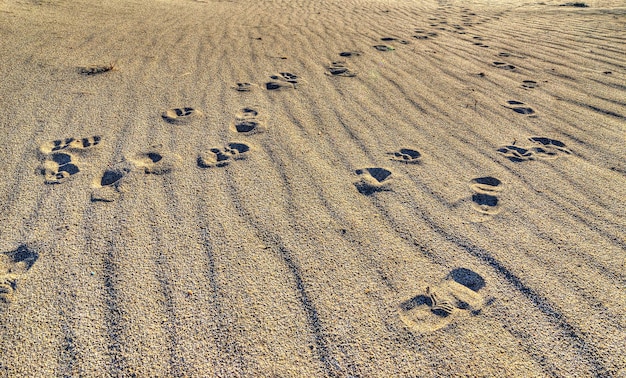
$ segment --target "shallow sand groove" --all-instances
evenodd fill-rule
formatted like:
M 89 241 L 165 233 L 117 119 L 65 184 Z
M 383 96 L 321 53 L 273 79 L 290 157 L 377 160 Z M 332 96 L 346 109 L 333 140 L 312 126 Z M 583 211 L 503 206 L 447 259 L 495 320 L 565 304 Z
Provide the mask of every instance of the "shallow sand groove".
M 352 377 L 521 376 L 617 377 L 626 375 L 626 263 L 626 158 L 625 137 L 626 105 L 626 8 L 616 0 L 593 0 L 587 8 L 557 6 L 560 2 L 359 0 L 343 1 L 112 0 L 99 5 L 85 0 L 7 0 L 0 8 L 1 135 L 0 230 L 0 376 L 172 377 Z

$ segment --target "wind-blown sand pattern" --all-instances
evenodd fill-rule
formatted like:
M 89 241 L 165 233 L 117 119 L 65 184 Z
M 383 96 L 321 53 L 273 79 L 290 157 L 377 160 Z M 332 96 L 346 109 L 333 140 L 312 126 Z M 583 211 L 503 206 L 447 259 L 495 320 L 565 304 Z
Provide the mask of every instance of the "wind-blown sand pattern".
M 563 2 L 358 0 L 345 1 L 263 0 L 109 0 L 6 0 L 0 6 L 1 52 L 0 173 L 0 377 L 625 377 L 626 369 L 626 6 L 618 0 L 589 0 L 586 7 L 560 6 Z

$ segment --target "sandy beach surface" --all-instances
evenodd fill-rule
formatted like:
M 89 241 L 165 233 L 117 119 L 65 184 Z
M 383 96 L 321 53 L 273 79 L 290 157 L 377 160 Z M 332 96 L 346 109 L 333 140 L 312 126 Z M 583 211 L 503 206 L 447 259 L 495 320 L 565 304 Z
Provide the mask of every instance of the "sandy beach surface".
M 615 0 L 589 0 L 584 7 L 557 1 L 469 0 L 204 0 L 3 0 L 0 9 L 0 377 L 626 377 L 626 3 Z

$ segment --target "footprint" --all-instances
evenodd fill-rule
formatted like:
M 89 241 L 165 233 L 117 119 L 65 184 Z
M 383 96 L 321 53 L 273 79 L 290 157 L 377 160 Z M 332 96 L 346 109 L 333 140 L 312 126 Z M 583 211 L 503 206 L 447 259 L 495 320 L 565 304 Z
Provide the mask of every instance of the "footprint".
M 439 35 L 435 32 L 426 32 L 425 30 L 417 29 L 413 32 L 416 33 L 413 37 L 420 40 L 424 40 L 438 36 Z
M 540 159 L 549 160 L 558 158 L 560 153 L 568 155 L 572 154 L 572 153 L 563 142 L 557 140 L 544 137 L 535 136 L 528 139 L 536 145 L 533 146 L 523 147 L 512 145 L 502 146 L 496 150 L 498 151 L 510 160 L 514 162 L 520 162 Z
M 251 150 L 250 146 L 244 143 L 236 142 L 232 142 L 228 144 L 227 149 L 228 151 L 231 155 L 234 160 L 239 160 L 247 158 L 248 155 L 250 150 Z
M 268 82 L 265 84 L 267 90 L 278 91 L 282 90 L 293 89 L 295 88 L 293 84 L 288 83 L 284 82 L 277 82 L 271 81 L 273 82 Z
M 519 162 L 531 160 L 534 160 L 534 154 L 530 149 L 517 146 L 513 145 L 506 145 L 508 146 L 503 146 L 497 149 L 497 152 L 501 153 L 511 161 L 515 162 Z
M 99 144 L 101 140 L 101 136 L 90 136 L 92 137 L 80 138 L 69 138 L 56 140 L 42 144 L 40 147 L 40 152 L 43 154 L 48 154 L 59 151 L 63 150 L 74 151 L 80 151 L 88 149 L 95 146 Z
M 230 163 L 230 157 L 227 152 L 219 148 L 212 148 L 205 153 L 199 154 L 197 161 L 198 166 L 202 168 L 217 167 L 224 167 Z
M 72 176 L 81 171 L 79 167 L 73 163 L 73 157 L 71 154 L 63 152 L 56 152 L 46 156 L 39 168 L 40 173 L 44 176 L 44 183 L 49 184 L 60 184 L 67 181 Z
M 235 119 L 231 127 L 231 129 L 235 132 L 243 134 L 253 134 L 263 132 L 267 129 L 264 121 L 262 117 L 260 117 L 258 111 L 252 108 L 247 107 L 242 109 L 235 115 Z
M 169 123 L 176 124 L 186 123 L 197 117 L 201 116 L 202 112 L 196 109 L 189 107 L 182 108 L 174 108 L 166 110 L 162 115 L 162 117 L 165 121 Z
M 535 81 L 529 80 L 524 80 L 521 85 L 523 88 L 532 89 L 537 87 L 538 85 L 539 84 Z
M 81 171 L 76 162 L 76 158 L 73 154 L 82 154 L 101 142 L 101 136 L 93 136 L 82 138 L 72 138 L 60 139 L 44 143 L 39 148 L 41 163 L 37 171 L 44 176 L 44 182 L 47 184 L 59 184 L 65 182 L 72 176 Z
M 225 148 L 211 148 L 209 151 L 198 156 L 197 163 L 200 168 L 223 167 L 227 165 L 232 161 L 245 159 L 251 148 L 245 143 L 233 142 L 228 144 Z
M 376 50 L 381 51 L 391 51 L 395 50 L 395 48 L 391 46 L 385 45 L 375 45 L 373 46 Z
M 393 37 L 385 37 L 381 38 L 381 41 L 386 42 L 390 42 L 394 41 L 403 44 L 410 44 L 410 42 L 406 40 L 400 39 Z
M 502 189 L 502 183 L 499 179 L 489 176 L 472 179 L 470 182 L 470 188 L 474 193 L 472 196 L 472 205 L 475 210 L 482 214 L 489 215 L 494 215 L 500 212 L 501 209 L 499 197 L 498 198 L 499 193 Z
M 287 72 L 280 72 L 282 73 L 271 75 L 270 77 L 273 81 L 267 83 L 266 87 L 268 90 L 272 90 L 286 88 L 296 88 L 299 83 L 300 79 L 297 75 Z M 278 88 L 274 88 L 269 85 L 271 83 L 278 84 Z
M 169 173 L 179 166 L 181 158 L 176 154 L 160 151 L 160 146 L 153 146 L 146 151 L 135 154 L 129 161 L 136 167 L 142 170 L 147 174 L 163 175 Z
M 327 69 L 326 75 L 333 76 L 351 77 L 355 77 L 357 74 L 346 67 L 345 62 L 341 61 L 332 62 L 326 67 Z
M 237 117 L 246 118 L 253 118 L 258 116 L 258 111 L 257 111 L 254 109 L 250 108 L 246 107 L 248 108 L 243 108 L 237 115 Z
M 532 142 L 544 145 L 545 146 L 553 147 L 564 153 L 569 154 L 572 152 L 568 150 L 563 142 L 557 140 L 544 137 L 540 137 L 536 136 L 537 137 L 531 137 L 528 139 Z
M 361 52 L 357 51 L 344 51 L 346 52 L 341 52 L 340 51 L 339 56 L 344 57 L 349 57 L 360 56 L 361 54 Z
M 549 160 L 555 159 L 558 157 L 558 153 L 552 149 L 548 148 L 538 147 L 529 147 L 525 148 L 513 145 L 506 146 L 500 147 L 497 151 L 501 153 L 511 161 L 514 162 L 518 162 L 529 161 L 538 159 Z
M 421 156 L 420 152 L 414 149 L 408 148 L 401 148 L 399 151 L 387 153 L 390 155 L 392 155 L 391 160 L 399 161 L 407 163 L 416 164 L 420 163 Z
M 503 105 L 506 107 L 510 109 L 519 114 L 526 115 L 533 117 L 536 117 L 535 112 L 532 108 L 528 107 L 522 102 L 514 100 L 508 100 L 507 105 Z
M 272 81 L 266 83 L 266 90 L 277 90 L 294 89 L 298 87 L 298 85 L 302 84 L 302 80 L 298 75 L 287 72 L 283 72 L 269 76 Z
M 252 91 L 255 86 L 254 84 L 246 82 L 237 82 L 233 88 L 234 89 L 237 91 L 242 92 L 248 92 Z
M 466 268 L 458 268 L 453 270 L 438 284 L 427 286 L 423 293 L 419 294 L 400 303 L 398 307 L 399 318 L 410 330 L 421 333 L 434 332 L 473 316 L 480 315 L 485 307 L 493 303 L 493 299 L 486 299 L 479 293 L 486 285 L 485 280 L 478 274 Z
M 269 77 L 276 80 L 284 80 L 288 82 L 293 84 L 297 84 L 299 79 L 298 75 L 287 72 L 282 72 L 277 75 L 279 76 L 274 75 Z
M 18 282 L 33 266 L 39 257 L 37 253 L 23 245 L 14 250 L 0 253 L 0 303 L 6 305 L 10 304 L 15 298 L 15 293 L 18 287 Z
M 498 68 L 511 71 L 516 69 L 517 68 L 513 65 L 503 62 L 495 61 L 497 62 L 493 62 L 493 65 Z
M 453 308 L 448 311 L 440 309 L 442 304 L 448 308 L 450 302 L 440 303 L 441 300 L 433 289 L 426 287 L 425 293 L 413 297 L 400 303 L 398 307 L 399 318 L 409 329 L 420 333 L 433 332 L 443 328 L 449 325 L 453 319 L 450 315 L 454 313 Z
M 127 174 L 131 172 L 131 167 L 129 163 L 125 161 L 122 161 L 105 170 L 101 178 L 94 183 L 91 195 L 91 202 L 112 202 L 119 198 L 122 191 L 122 185 Z
M 390 191 L 390 185 L 393 179 L 391 171 L 383 168 L 364 168 L 362 169 L 358 169 L 354 172 L 360 176 L 360 180 L 353 184 L 361 194 L 370 195 L 379 191 Z

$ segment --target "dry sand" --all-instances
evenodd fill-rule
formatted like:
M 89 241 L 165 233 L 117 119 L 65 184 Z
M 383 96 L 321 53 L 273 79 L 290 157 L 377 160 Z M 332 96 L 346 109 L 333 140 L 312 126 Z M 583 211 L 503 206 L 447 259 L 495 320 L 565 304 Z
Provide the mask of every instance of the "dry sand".
M 626 377 L 626 8 L 622 1 L 589 0 L 587 8 L 563 7 L 554 1 L 265 0 L 201 1 L 179 0 L 43 0 L 5 0 L 0 7 L 0 152 L 0 278 L 0 377 L 462 377 Z

